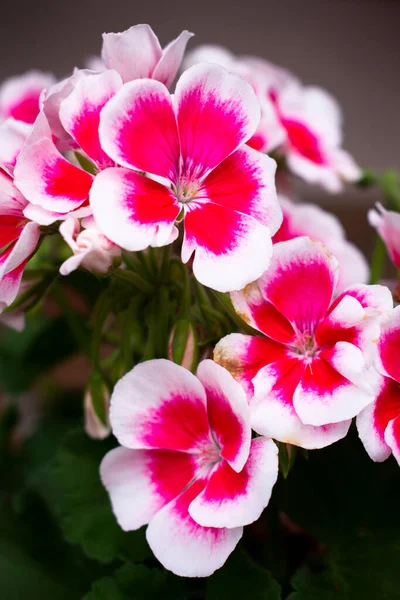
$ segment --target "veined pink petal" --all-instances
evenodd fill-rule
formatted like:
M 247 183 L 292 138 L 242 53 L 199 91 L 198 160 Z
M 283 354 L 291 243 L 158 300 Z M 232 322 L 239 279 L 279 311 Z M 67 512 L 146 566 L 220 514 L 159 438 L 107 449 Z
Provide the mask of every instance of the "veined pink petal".
M 264 296 L 268 300 L 300 331 L 312 335 L 318 324 L 326 314 L 332 299 L 338 276 L 338 262 L 321 243 L 308 238 L 302 237 L 274 245 L 273 257 L 269 268 L 259 281 L 259 285 Z
M 236 211 L 253 217 L 269 228 L 270 235 L 274 234 L 280 226 L 282 219 L 282 214 L 276 194 L 274 178 L 275 178 L 276 164 L 272 159 L 246 146 L 243 146 L 218 165 L 205 179 L 202 186 L 205 194 L 213 203 L 232 208 Z
M 110 70 L 101 73 L 86 77 L 80 79 L 69 96 L 60 105 L 60 119 L 64 128 L 72 137 L 81 149 L 99 166 L 108 165 L 112 162 L 101 147 L 99 139 L 100 111 L 122 86 L 122 81 L 117 72 Z
M 289 343 L 293 340 L 295 333 L 293 328 L 289 321 L 270 302 L 266 301 L 262 294 L 259 286 L 259 282 L 254 282 L 247 285 L 243 290 L 231 292 L 231 300 L 236 311 L 241 318 L 251 326 L 264 333 L 277 342 Z
M 244 391 L 241 387 L 232 377 L 228 371 L 211 360 L 204 360 L 199 364 L 197 375 L 205 390 L 207 398 L 207 414 L 213 436 L 220 447 L 220 455 L 230 466 L 235 471 L 240 472 L 248 459 L 251 439 L 250 416 L 248 405 Z
M 69 212 L 77 208 L 87 200 L 93 179 L 91 175 L 67 161 L 58 151 L 53 143 L 50 129 L 45 116 L 42 112 L 36 122 L 17 161 L 14 173 L 15 183 L 27 199 L 32 203 L 55 212 Z
M 0 123 L 0 137 L 1 141 L 0 152 L 0 164 L 11 166 L 14 166 L 17 158 L 31 130 L 31 125 L 22 121 L 18 121 L 12 118 L 9 118 Z
M 161 58 L 155 67 L 151 76 L 152 78 L 161 82 L 167 87 L 170 87 L 180 67 L 187 43 L 194 34 L 186 30 L 184 30 L 176 39 L 172 41 L 163 49 Z
M 379 358 L 378 367 L 381 372 L 387 375 L 396 381 L 400 383 L 400 363 L 399 359 L 400 339 L 400 307 L 396 306 L 381 322 L 381 334 L 378 343 L 378 354 Z
M 268 503 L 278 475 L 278 449 L 272 440 L 260 437 L 252 440 L 249 458 L 241 471 L 237 473 L 224 461 L 215 467 L 203 491 L 189 504 L 189 513 L 194 520 L 203 526 L 212 527 L 226 527 L 230 528 L 247 525 L 257 520 Z
M 104 108 L 101 114 L 99 131 L 102 148 L 115 162 L 123 166 L 154 174 L 176 182 L 179 170 L 179 137 L 171 97 L 166 87 L 157 81 L 146 79 L 131 82 L 125 85 Z
M 254 389 L 252 381 L 257 374 L 259 370 L 267 364 L 276 362 L 287 358 L 288 352 L 285 346 L 267 338 L 233 333 L 221 339 L 216 346 L 214 350 L 214 361 L 229 371 L 234 378 L 240 383 L 245 390 L 249 399 L 254 395 Z
M 149 245 L 162 246 L 170 243 L 179 235 L 174 223 L 180 209 L 174 197 L 168 188 L 144 176 L 123 168 L 109 168 L 99 173 L 96 177 L 90 192 L 90 202 L 97 225 L 103 234 L 116 244 L 127 250 L 136 251 L 146 249 Z
M 303 423 L 317 426 L 340 422 L 354 417 L 364 408 L 374 400 L 374 393 L 365 391 L 351 382 L 336 370 L 337 365 L 332 366 L 322 357 L 313 360 L 306 368 L 293 396 L 293 402 L 296 412 Z M 340 370 L 350 370 L 354 366 L 351 364 Z M 359 364 L 355 364 L 354 369 L 359 368 Z
M 250 138 L 256 129 L 260 118 L 260 107 L 254 92 L 249 84 L 240 77 L 229 72 L 220 66 L 203 63 L 186 70 L 177 83 L 174 99 L 176 108 L 182 155 L 182 175 L 190 180 L 201 178 L 231 154 Z
M 116 70 L 121 76 L 124 82 L 128 82 L 134 80 L 142 78 L 150 78 L 157 64 L 162 57 L 162 50 L 157 37 L 150 26 L 146 24 L 141 24 L 131 27 L 126 31 L 119 33 L 103 33 L 103 44 L 101 56 L 107 68 Z
M 39 113 L 39 99 L 42 92 L 45 88 L 49 88 L 54 82 L 54 77 L 49 74 L 36 71 L 29 71 L 23 75 L 10 78 L 4 82 L 0 88 L 0 117 L 5 118 L 11 117 L 17 120 L 30 124 L 34 122 Z
M 203 387 L 197 378 L 184 368 L 169 361 L 161 359 L 139 364 L 118 382 L 111 397 L 110 420 L 114 434 L 121 444 L 129 448 L 153 448 L 188 451 L 195 450 L 200 444 L 209 441 L 209 430 L 206 407 L 206 395 Z
M 250 403 L 252 428 L 259 434 L 266 435 L 282 442 L 309 449 L 323 448 L 346 436 L 352 420 L 345 420 L 339 423 L 320 426 L 305 425 L 299 418 L 293 405 L 293 395 L 301 377 L 304 367 L 299 359 L 293 358 L 268 365 L 259 371 L 253 382 L 255 391 L 254 397 Z
M 159 511 L 151 521 L 147 530 L 147 540 L 154 554 L 163 566 L 177 575 L 187 577 L 205 577 L 210 575 L 224 564 L 229 555 L 234 549 L 242 536 L 243 530 L 240 526 L 232 529 L 203 527 L 197 524 L 188 513 L 188 507 L 193 500 L 202 490 L 205 484 L 205 480 L 198 480 L 176 499 Z
M 103 484 L 110 495 L 113 511 L 122 529 L 127 530 L 135 530 L 149 523 L 156 513 L 164 506 L 177 497 L 196 475 L 196 467 L 193 455 L 171 450 L 132 450 L 121 446 L 110 451 L 104 458 L 101 464 L 100 473 Z
M 388 377 L 383 377 L 380 391 L 376 400 L 361 411 L 357 418 L 357 427 L 359 436 L 369 456 L 376 462 L 381 462 L 387 459 L 390 455 L 393 448 L 392 441 L 392 434 L 388 433 L 388 441 L 385 434 L 388 427 L 400 414 L 400 384 Z
M 25 264 L 27 260 L 35 249 L 39 240 L 40 234 L 39 226 L 35 223 L 29 222 L 19 229 L 19 234 L 18 238 L 1 257 L 0 262 L 0 277 L 14 270 L 22 264 Z M 1 217 L 0 221 L 11 218 L 9 217 Z
M 227 207 L 209 202 L 200 201 L 192 203 L 185 217 L 185 233 L 182 248 L 182 260 L 186 263 L 195 251 L 193 270 L 196 278 L 205 285 L 219 291 L 224 292 L 240 289 L 261 275 L 269 265 L 272 250 L 272 246 L 269 229 L 253 218 L 237 212 Z

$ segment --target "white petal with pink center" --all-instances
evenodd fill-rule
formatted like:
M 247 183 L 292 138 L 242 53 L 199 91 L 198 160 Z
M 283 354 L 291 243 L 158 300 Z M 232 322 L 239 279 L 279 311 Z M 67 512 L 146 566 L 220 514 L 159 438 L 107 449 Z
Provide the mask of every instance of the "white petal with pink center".
M 50 74 L 37 71 L 30 71 L 22 75 L 13 77 L 5 81 L 0 87 L 0 118 L 7 118 L 11 117 L 16 120 L 24 122 L 29 124 L 33 124 L 40 111 L 39 100 L 41 95 L 44 90 L 50 88 L 54 83 L 54 77 Z
M 375 210 L 371 209 L 368 213 L 368 218 L 369 222 L 378 232 L 385 243 L 388 252 L 394 264 L 400 269 L 400 214 L 393 211 L 388 211 L 379 203 L 378 203 Z

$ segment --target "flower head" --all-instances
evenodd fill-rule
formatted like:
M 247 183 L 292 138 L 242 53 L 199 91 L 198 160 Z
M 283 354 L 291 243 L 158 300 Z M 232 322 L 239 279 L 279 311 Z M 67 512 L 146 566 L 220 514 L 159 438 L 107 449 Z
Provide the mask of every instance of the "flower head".
M 346 435 L 352 417 L 375 399 L 379 377 L 371 363 L 374 343 L 379 334 L 378 314 L 392 307 L 392 299 L 388 289 L 380 286 L 356 285 L 347 289 L 333 300 L 338 274 L 338 262 L 321 243 L 303 237 L 275 244 L 271 267 L 258 281 L 239 292 L 232 293 L 232 300 L 238 314 L 253 327 L 263 333 L 265 337 L 231 334 L 221 340 L 215 348 L 214 359 L 229 370 L 242 384 L 248 392 L 252 416 L 252 427 L 258 432 L 282 441 L 309 448 L 323 447 Z
M 101 464 L 101 477 L 109 493 L 115 515 L 124 530 L 135 530 L 148 523 L 147 540 L 155 555 L 165 567 L 182 576 L 207 576 L 223 565 L 242 535 L 243 527 L 257 519 L 268 502 L 278 473 L 277 448 L 271 440 L 262 437 L 251 440 L 249 410 L 243 390 L 224 369 L 208 359 L 199 364 L 197 378 L 184 368 L 166 360 L 153 360 L 138 365 L 119 381 L 112 396 L 110 418 L 113 431 L 122 446 L 110 451 Z

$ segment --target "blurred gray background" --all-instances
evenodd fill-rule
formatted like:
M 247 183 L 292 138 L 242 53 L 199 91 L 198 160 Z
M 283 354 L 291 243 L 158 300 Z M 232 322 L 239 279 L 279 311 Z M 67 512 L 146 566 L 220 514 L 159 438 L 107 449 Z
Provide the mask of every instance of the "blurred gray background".
M 0 22 L 0 79 L 35 68 L 53 71 L 59 76 L 68 74 L 74 66 L 83 66 L 86 56 L 100 53 L 102 31 L 120 31 L 140 22 L 149 22 L 164 45 L 186 27 L 196 34 L 188 46 L 213 42 L 228 46 L 233 52 L 259 55 L 293 71 L 305 82 L 320 85 L 335 95 L 342 106 L 345 118 L 345 145 L 362 165 L 378 169 L 400 166 L 400 68 L 400 0 L 196 0 L 71 0 L 3 1 Z M 365 224 L 365 208 L 377 198 L 376 192 L 361 195 L 350 190 L 338 199 L 313 188 L 308 196 L 343 214 L 353 237 L 363 240 L 365 231 L 371 231 Z

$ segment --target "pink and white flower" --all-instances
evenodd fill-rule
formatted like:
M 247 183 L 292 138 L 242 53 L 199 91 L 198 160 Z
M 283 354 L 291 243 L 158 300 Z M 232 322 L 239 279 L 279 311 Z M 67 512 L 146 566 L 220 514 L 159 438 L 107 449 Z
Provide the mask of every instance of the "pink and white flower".
M 0 119 L 6 119 L 11 118 L 32 125 L 40 112 L 40 98 L 43 91 L 54 84 L 54 77 L 50 74 L 37 71 L 29 71 L 23 75 L 12 77 L 5 81 L 0 87 Z
M 78 219 L 70 217 L 61 223 L 60 228 L 60 233 L 73 252 L 73 256 L 67 259 L 60 267 L 60 274 L 67 275 L 81 266 L 90 271 L 97 273 L 106 273 L 117 262 L 121 255 L 121 249 L 103 235 L 97 227 L 92 217 L 83 218 L 81 223 Z M 81 230 L 82 223 L 83 229 Z
M 357 426 L 360 437 L 369 456 L 376 462 L 381 462 L 385 460 L 392 454 L 400 465 L 400 359 L 399 355 L 400 341 L 400 306 L 398 306 L 383 317 L 381 324 L 381 334 L 377 342 L 377 367 L 382 376 L 381 385 L 378 396 L 374 403 L 366 407 L 357 417 Z
M 295 203 L 285 196 L 278 195 L 283 212 L 283 223 L 273 239 L 274 243 L 285 241 L 298 237 L 306 236 L 321 241 L 339 261 L 339 277 L 335 293 L 340 293 L 350 285 L 369 282 L 369 269 L 367 261 L 359 249 L 346 239 L 344 228 L 335 215 L 324 210 L 316 204 Z
M 322 243 L 306 238 L 297 238 L 292 240 L 275 244 L 271 266 L 258 281 L 231 295 L 237 313 L 251 326 L 262 333 L 264 337 L 236 334 L 227 335 L 215 347 L 214 360 L 229 370 L 247 391 L 250 401 L 252 427 L 257 432 L 281 441 L 308 448 L 319 448 L 330 444 L 346 435 L 352 418 L 375 399 L 380 376 L 372 366 L 373 346 L 379 334 L 378 315 L 392 307 L 392 298 L 388 289 L 381 286 L 354 285 L 333 300 L 338 274 L 338 262 Z
M 276 98 L 276 108 L 280 121 L 286 132 L 286 141 L 282 148 L 289 168 L 292 172 L 309 183 L 321 185 L 331 192 L 339 192 L 342 188 L 344 181 L 353 182 L 361 178 L 361 170 L 349 153 L 342 149 L 342 116 L 340 108 L 335 99 L 324 90 L 313 86 L 304 87 L 297 83 L 293 83 L 285 88 Z
M 121 33 L 107 33 L 103 34 L 102 58 L 105 68 L 117 71 L 123 79 L 124 83 L 138 79 L 154 79 L 169 87 L 177 75 L 188 41 L 194 34 L 186 30 L 181 33 L 176 39 L 170 42 L 163 50 L 157 37 L 150 26 L 146 24 L 138 24 Z
M 8 118 L 0 123 L 0 164 L 8 168 L 9 169 L 14 167 L 18 156 L 23 146 L 31 131 L 31 125 L 22 121 L 18 121 L 12 118 Z
M 110 416 L 113 432 L 122 445 L 108 453 L 101 464 L 101 478 L 110 495 L 113 510 L 123 530 L 135 530 L 147 524 L 147 539 L 157 559 L 168 569 L 181 576 L 192 577 L 208 576 L 222 566 L 241 538 L 244 526 L 256 520 L 267 505 L 278 473 L 277 449 L 272 440 L 261 437 L 251 440 L 249 409 L 243 390 L 223 368 L 208 359 L 200 363 L 196 377 L 181 366 L 162 359 L 149 361 L 138 365 L 118 382 L 112 395 Z
M 30 256 L 36 248 L 40 235 L 39 226 L 35 223 L 29 222 L 24 213 L 27 202 L 15 186 L 12 177 L 5 171 L 0 168 L 0 299 L 0 312 L 14 301 L 19 291 L 24 268 Z
M 239 289 L 259 276 L 268 266 L 272 249 L 271 237 L 279 228 L 282 216 L 274 187 L 275 161 L 245 145 L 256 129 L 260 115 L 257 99 L 249 84 L 241 78 L 216 65 L 203 64 L 190 68 L 178 81 L 173 100 L 164 84 L 147 79 L 126 83 L 101 111 L 99 132 L 102 150 L 121 167 L 104 170 L 97 175 L 90 192 L 90 202 L 96 222 L 107 237 L 128 251 L 142 250 L 150 245 L 161 246 L 171 243 L 179 235 L 175 221 L 180 214 L 184 217 L 185 233 L 182 248 L 182 261 L 187 262 L 194 252 L 193 270 L 197 279 L 208 286 L 221 291 Z
M 388 211 L 379 203 L 378 203 L 375 210 L 371 209 L 368 213 L 368 218 L 369 222 L 377 231 L 385 243 L 388 252 L 392 260 L 396 267 L 400 268 L 400 213 L 392 211 Z

